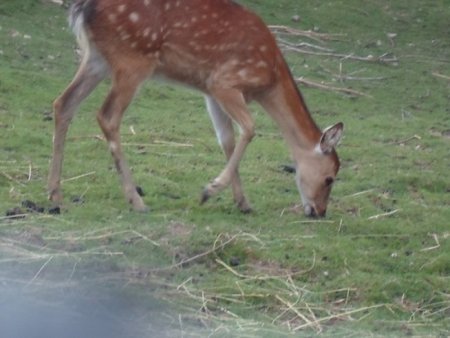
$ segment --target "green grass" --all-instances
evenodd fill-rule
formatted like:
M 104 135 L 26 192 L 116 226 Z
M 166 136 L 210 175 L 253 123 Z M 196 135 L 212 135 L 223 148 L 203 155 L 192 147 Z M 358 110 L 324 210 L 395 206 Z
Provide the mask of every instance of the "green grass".
M 449 239 L 450 209 L 450 77 L 449 6 L 446 1 L 423 2 L 401 0 L 311 2 L 252 0 L 241 1 L 261 15 L 270 24 L 282 24 L 305 30 L 314 28 L 323 33 L 342 34 L 336 41 L 326 41 L 322 44 L 340 54 L 365 56 L 389 53 L 399 58 L 396 64 L 362 62 L 328 56 L 311 56 L 292 53 L 286 54 L 295 75 L 363 92 L 369 96 L 353 98 L 331 91 L 301 88 L 316 121 L 323 127 L 339 121 L 346 123 L 345 137 L 339 148 L 342 166 L 325 221 L 313 222 L 290 209 L 300 201 L 293 177 L 279 168 L 289 162 L 289 154 L 274 123 L 254 105 L 257 134 L 241 164 L 242 180 L 255 212 L 242 216 L 233 205 L 229 190 L 200 207 L 198 203 L 201 187 L 221 171 L 224 161 L 206 113 L 202 97 L 190 91 L 152 82 L 144 86 L 123 120 L 122 133 L 128 160 L 152 210 L 148 215 L 131 212 L 124 199 L 106 144 L 94 136 L 101 134 L 94 117 L 108 87 L 104 83 L 84 105 L 71 126 L 65 153 L 64 182 L 65 203 L 62 215 L 30 214 L 24 219 L 0 218 L 0 281 L 3 285 L 36 286 L 56 296 L 74 287 L 122 290 L 133 303 L 138 318 L 156 312 L 148 306 L 156 300 L 168 305 L 164 321 L 179 336 L 245 336 L 266 337 L 321 334 L 325 336 L 400 336 L 413 335 L 446 336 L 450 335 L 450 248 Z M 53 124 L 48 118 L 53 100 L 65 88 L 76 70 L 75 41 L 67 27 L 65 10 L 48 2 L 24 1 L 0 3 L 0 204 L 3 212 L 20 205 L 22 200 L 31 200 L 48 207 L 46 188 Z M 339 80 L 339 75 L 383 79 L 379 80 Z M 300 23 L 290 22 L 293 14 L 301 15 Z M 392 42 L 387 37 L 388 32 L 398 34 Z M 83 203 L 72 202 L 73 198 L 82 196 Z M 152 334 L 144 329 L 140 336 Z

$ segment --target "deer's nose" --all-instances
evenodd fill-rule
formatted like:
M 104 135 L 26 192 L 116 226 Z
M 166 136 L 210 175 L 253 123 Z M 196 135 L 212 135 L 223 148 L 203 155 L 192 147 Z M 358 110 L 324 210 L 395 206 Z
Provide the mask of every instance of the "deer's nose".
M 321 217 L 325 217 L 326 213 L 326 208 L 322 209 L 308 205 L 305 208 L 305 214 L 310 217 L 314 218 Z

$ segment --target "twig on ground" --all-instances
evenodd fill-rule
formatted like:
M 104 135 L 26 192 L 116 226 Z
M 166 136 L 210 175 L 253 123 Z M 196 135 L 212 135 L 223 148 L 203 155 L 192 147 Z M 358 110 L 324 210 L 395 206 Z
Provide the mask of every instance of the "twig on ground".
M 0 174 L 7 178 L 9 180 L 14 182 L 19 185 L 24 186 L 25 186 L 24 184 L 17 180 L 13 178 L 13 177 L 2 171 L 1 170 Z
M 402 140 L 394 141 L 386 144 L 390 145 L 395 145 L 404 144 L 409 142 L 413 140 L 421 140 L 422 138 L 418 135 L 414 135 L 412 136 Z
M 372 98 L 372 96 L 352 89 L 346 88 L 337 87 L 323 84 L 304 79 L 303 77 L 297 77 L 299 78 L 295 78 L 295 81 L 304 85 L 315 88 L 327 90 L 332 91 L 339 92 L 354 96 L 363 96 L 367 97 Z
M 148 237 L 134 230 L 132 230 L 132 234 L 133 233 L 139 237 L 140 237 L 145 240 L 158 247 L 160 247 L 160 244 L 152 240 Z
M 439 58 L 431 57 L 423 55 L 413 54 L 403 54 L 405 55 L 401 55 L 402 59 L 406 59 L 407 58 L 412 59 L 410 58 L 414 59 L 415 62 L 421 62 L 429 64 L 430 63 L 450 63 L 450 59 L 448 58 Z
M 76 141 L 88 139 L 94 139 L 98 140 L 105 141 L 105 139 L 103 136 L 103 135 L 98 134 L 95 134 L 91 135 L 87 135 L 71 136 L 66 139 L 69 141 Z M 123 135 L 122 133 L 121 135 Z
M 434 250 L 440 248 L 440 244 L 439 240 L 438 235 L 433 233 L 428 236 L 432 236 L 436 243 L 436 245 L 431 247 L 425 248 L 420 250 L 421 252 L 425 252 Z
M 194 147 L 194 145 L 192 144 L 184 143 L 180 143 L 165 141 L 156 140 L 152 143 L 122 143 L 122 146 L 142 147 L 151 147 L 162 146 L 181 147 Z
M 323 322 L 326 322 L 331 320 L 338 319 L 344 317 L 348 317 L 353 314 L 379 308 L 381 307 L 385 307 L 385 304 L 379 304 L 381 305 L 376 305 L 362 308 L 348 311 L 338 314 L 332 315 L 325 317 L 319 319 L 313 322 L 300 325 L 294 328 L 293 331 L 298 331 L 305 328 L 310 327 L 313 325 L 318 325 Z
M 30 182 L 32 177 L 32 163 L 30 162 L 29 164 L 28 177 L 27 181 Z
M 20 214 L 16 214 L 8 216 L 0 216 L 0 220 L 8 220 L 21 219 L 26 217 L 29 215 L 26 213 L 22 213 Z
M 280 25 L 270 25 L 269 28 L 273 33 L 278 34 L 287 34 L 293 36 L 301 36 L 309 38 L 315 40 L 338 40 L 339 37 L 344 37 L 344 34 L 334 34 L 320 33 L 309 30 L 308 31 L 296 29 L 291 27 Z
M 178 320 L 180 328 L 181 336 L 183 338 L 184 336 L 184 334 L 183 323 L 181 314 L 178 315 Z
M 280 46 L 283 47 L 283 46 L 287 46 L 295 48 L 307 48 L 314 49 L 326 52 L 333 52 L 333 50 L 328 48 L 312 44 L 306 42 L 294 43 L 288 41 L 280 38 L 277 38 L 278 41 Z
M 394 238 L 407 239 L 411 237 L 410 235 L 406 234 L 365 234 L 361 235 L 352 235 L 348 237 L 352 239 L 361 238 Z
M 61 183 L 64 183 L 77 180 L 83 178 L 88 177 L 86 176 L 91 176 L 96 174 L 96 171 L 93 171 L 80 175 L 66 179 L 61 180 Z
M 234 241 L 242 234 L 240 233 L 236 234 L 231 237 L 227 240 L 219 245 L 217 245 L 218 240 L 225 234 L 221 233 L 217 237 L 212 248 L 211 249 L 199 254 L 189 258 L 183 260 L 175 264 L 165 267 L 153 269 L 149 270 L 152 272 L 165 271 L 170 270 L 181 267 L 186 264 L 190 263 L 201 258 L 209 255 L 221 249 L 222 249 Z
M 347 75 L 338 75 L 340 76 L 336 76 L 339 81 L 381 81 L 386 79 L 386 77 L 358 77 Z
M 320 324 L 317 319 L 316 319 L 312 321 L 295 308 L 295 306 L 289 302 L 290 301 L 285 300 L 278 295 L 276 295 L 275 298 L 285 305 L 290 310 L 296 314 L 308 327 L 312 326 L 316 328 L 318 332 L 322 332 L 322 328 Z
M 380 214 L 369 217 L 368 216 L 368 220 L 376 220 L 380 218 L 385 217 L 391 216 L 401 211 L 401 209 L 397 209 L 392 211 Z
M 447 76 L 436 72 L 432 72 L 432 75 L 439 78 L 443 79 L 450 80 L 450 76 Z
M 373 192 L 376 189 L 370 189 L 366 190 L 349 195 L 345 196 L 343 197 L 345 198 L 356 197 L 361 195 Z
M 344 60 L 352 60 L 357 61 L 378 63 L 387 64 L 391 64 L 389 63 L 395 64 L 399 62 L 398 58 L 394 56 L 389 53 L 385 53 L 379 56 L 367 55 L 369 56 L 358 56 L 351 53 L 350 54 L 346 54 L 330 52 L 324 52 L 308 50 L 309 49 L 295 47 L 291 45 L 286 45 L 282 44 L 280 47 L 288 51 L 291 51 L 303 54 L 318 56 L 330 57 L 337 58 Z
M 73 266 L 72 269 L 72 270 L 68 279 L 68 281 L 71 281 L 75 273 L 77 265 L 78 265 L 79 261 L 76 261 Z
M 190 143 L 182 143 L 169 141 L 159 140 L 154 140 L 154 143 L 157 144 L 170 146 L 179 147 L 194 147 L 194 145 Z
M 41 267 L 33 277 L 26 285 L 25 287 L 28 287 L 32 285 L 34 281 L 38 278 L 41 273 L 45 268 L 51 261 L 54 257 L 55 256 L 50 256 L 47 260 Z
M 364 72 L 366 69 L 364 68 L 356 70 L 347 74 L 344 74 L 343 69 L 343 62 L 339 62 L 339 73 L 335 73 L 335 72 L 322 66 L 323 69 L 339 82 L 352 81 L 381 81 L 387 79 L 387 78 L 382 76 L 374 77 L 355 76 L 356 74 Z
M 217 257 L 215 261 L 236 276 L 243 279 L 250 280 L 278 280 L 286 278 L 291 278 L 292 276 L 296 276 L 304 274 L 309 272 L 313 270 L 315 266 L 316 262 L 316 254 L 314 250 L 313 255 L 313 261 L 311 265 L 312 266 L 305 270 L 288 273 L 284 275 L 276 275 L 278 276 L 271 275 L 253 276 L 241 274 Z
M 115 236 L 125 234 L 133 231 L 128 230 L 124 230 L 113 232 L 112 233 L 113 228 L 104 228 L 97 231 L 95 231 L 89 232 L 83 235 L 77 236 L 70 235 L 66 236 L 45 236 L 45 240 L 72 241 L 78 241 L 85 240 L 83 241 L 92 240 L 97 240 Z M 102 233 L 105 231 L 109 231 L 110 232 Z
M 343 219 L 341 218 L 338 229 L 338 233 L 340 233 L 342 229 L 343 225 Z

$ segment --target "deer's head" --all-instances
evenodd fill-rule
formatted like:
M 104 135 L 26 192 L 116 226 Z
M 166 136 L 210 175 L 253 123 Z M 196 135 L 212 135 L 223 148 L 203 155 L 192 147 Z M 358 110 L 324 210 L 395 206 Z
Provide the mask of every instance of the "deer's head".
M 337 123 L 336 125 L 326 128 L 323 132 L 319 142 L 313 150 L 304 153 L 300 160 L 296 163 L 296 182 L 301 195 L 305 214 L 312 217 L 325 216 L 329 197 L 336 176 L 340 166 L 340 163 L 337 155 L 335 149 L 341 138 L 343 130 L 343 123 Z

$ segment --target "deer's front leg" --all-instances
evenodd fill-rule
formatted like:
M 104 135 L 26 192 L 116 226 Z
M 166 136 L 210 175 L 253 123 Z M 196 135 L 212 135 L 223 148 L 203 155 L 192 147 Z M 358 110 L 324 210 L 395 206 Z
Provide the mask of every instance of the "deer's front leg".
M 64 145 L 67 131 L 75 110 L 64 112 L 64 107 L 67 100 L 67 95 L 64 94 L 54 101 L 54 110 L 55 128 L 53 138 L 53 151 L 49 175 L 48 182 L 48 186 L 49 200 L 55 205 L 60 205 L 62 202 L 62 195 L 60 185 L 63 157 Z M 70 87 L 64 92 L 66 93 L 70 91 Z
M 55 128 L 53 140 L 53 152 L 48 181 L 48 186 L 49 198 L 55 206 L 62 204 L 62 195 L 60 185 L 63 157 L 64 143 L 69 125 L 81 101 L 86 98 L 105 76 L 106 72 L 106 68 L 99 59 L 88 55 L 80 67 L 74 79 L 61 96 L 56 99 L 53 104 L 54 110 Z
M 218 142 L 223 150 L 227 160 L 231 158 L 235 148 L 235 137 L 232 119 L 227 115 L 216 101 L 212 97 L 208 96 L 206 98 L 206 105 L 215 130 Z M 243 213 L 247 213 L 251 211 L 251 207 L 244 193 L 242 186 L 238 169 L 237 168 L 231 178 L 231 184 L 234 200 L 237 206 Z M 209 192 L 206 190 L 202 198 L 205 202 L 208 197 Z
M 241 211 L 246 212 L 252 211 L 243 193 L 240 179 L 238 171 L 239 164 L 247 146 L 253 138 L 254 132 L 254 122 L 247 108 L 244 97 L 240 91 L 233 89 L 217 89 L 214 93 L 214 99 L 209 98 L 207 102 L 209 111 L 219 139 L 228 160 L 227 164 L 219 176 L 206 186 L 203 192 L 201 202 L 204 203 L 212 196 L 221 191 L 231 183 L 235 200 Z M 240 137 L 235 147 L 234 143 L 234 136 L 231 121 L 233 120 L 238 124 L 240 131 Z

